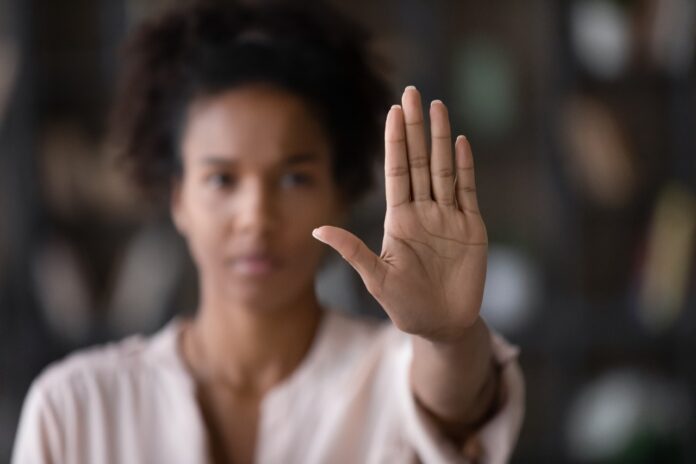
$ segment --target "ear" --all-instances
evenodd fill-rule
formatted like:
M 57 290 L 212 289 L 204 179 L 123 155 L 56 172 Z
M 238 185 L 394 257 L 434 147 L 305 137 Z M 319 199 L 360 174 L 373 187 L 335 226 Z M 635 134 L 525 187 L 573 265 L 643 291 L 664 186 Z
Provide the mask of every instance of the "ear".
M 170 213 L 174 224 L 176 228 L 181 235 L 186 236 L 187 228 L 187 217 L 183 203 L 183 180 L 178 176 L 173 176 L 171 183 L 170 206 Z

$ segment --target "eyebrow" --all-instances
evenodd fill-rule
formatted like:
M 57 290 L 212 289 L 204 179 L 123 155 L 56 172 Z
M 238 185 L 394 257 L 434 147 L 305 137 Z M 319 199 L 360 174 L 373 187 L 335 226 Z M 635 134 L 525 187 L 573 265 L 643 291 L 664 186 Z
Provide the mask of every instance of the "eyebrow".
M 236 162 L 235 160 L 220 156 L 208 156 L 201 160 L 201 164 L 212 165 L 226 165 L 235 164 Z
M 302 153 L 289 156 L 283 160 L 282 164 L 287 165 L 294 165 L 306 163 L 316 162 L 320 160 L 320 156 L 315 153 Z M 202 163 L 207 165 L 226 166 L 233 166 L 238 163 L 237 159 L 224 156 L 211 155 L 206 157 L 201 160 Z

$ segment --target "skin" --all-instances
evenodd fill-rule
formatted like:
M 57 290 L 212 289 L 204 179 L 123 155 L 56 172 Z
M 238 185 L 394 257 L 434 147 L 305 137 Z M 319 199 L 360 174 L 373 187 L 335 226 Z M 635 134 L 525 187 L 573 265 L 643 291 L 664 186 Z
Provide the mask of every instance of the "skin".
M 487 326 L 479 316 L 485 280 L 488 242 L 486 229 L 478 207 L 472 151 L 465 137 L 456 138 L 453 167 L 451 131 L 447 109 L 441 101 L 433 101 L 430 107 L 432 153 L 428 153 L 420 93 L 412 85 L 403 92 L 401 106 L 395 104 L 388 113 L 385 128 L 385 179 L 387 208 L 381 254 L 377 257 L 362 241 L 346 230 L 329 226 L 318 229 L 314 234 L 341 254 L 360 275 L 367 288 L 381 305 L 398 328 L 413 335 L 414 356 L 411 373 L 412 389 L 420 403 L 450 436 L 459 441 L 483 418 L 495 398 L 497 383 Z
M 183 176 L 175 182 L 171 209 L 176 226 L 185 237 L 199 271 L 201 298 L 196 318 L 183 327 L 180 350 L 197 383 L 201 410 L 209 429 L 212 458 L 218 462 L 253 462 L 260 405 L 265 394 L 291 374 L 301 363 L 315 336 L 322 312 L 314 291 L 314 277 L 326 248 L 316 238 L 336 249 L 356 270 L 398 328 L 413 335 L 414 349 L 411 382 L 418 403 L 455 440 L 488 411 L 496 390 L 488 330 L 478 316 L 485 280 L 487 236 L 476 202 L 471 151 L 465 139 L 456 140 L 456 169 L 451 164 L 452 148 L 447 110 L 440 101 L 431 105 L 432 154 L 428 155 L 419 93 L 412 87 L 404 92 L 402 105 L 390 109 L 385 129 L 387 210 L 382 254 L 376 256 L 356 237 L 340 227 L 346 212 L 331 172 L 331 147 L 324 129 L 301 98 L 272 87 L 251 84 L 193 103 L 182 138 Z M 220 413 L 234 409 L 235 415 Z

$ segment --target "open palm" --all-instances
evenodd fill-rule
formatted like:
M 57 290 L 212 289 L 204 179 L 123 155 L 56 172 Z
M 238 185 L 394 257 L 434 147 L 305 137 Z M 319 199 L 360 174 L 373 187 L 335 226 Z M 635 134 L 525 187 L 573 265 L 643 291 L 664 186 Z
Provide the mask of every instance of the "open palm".
M 455 143 L 455 166 L 452 165 L 452 143 L 449 119 L 445 104 L 436 100 L 430 106 L 431 152 L 429 157 L 420 93 L 413 87 L 407 87 L 402 98 L 402 106 L 393 106 L 387 116 L 385 131 L 385 178 L 387 206 L 381 255 L 377 256 L 358 238 L 346 230 L 330 226 L 319 227 L 314 235 L 338 251 L 359 273 L 368 290 L 382 306 L 397 327 L 406 332 L 422 336 L 434 341 L 447 341 L 455 339 L 476 321 L 480 309 L 486 273 L 487 235 L 477 204 L 472 154 L 467 140 L 460 136 Z

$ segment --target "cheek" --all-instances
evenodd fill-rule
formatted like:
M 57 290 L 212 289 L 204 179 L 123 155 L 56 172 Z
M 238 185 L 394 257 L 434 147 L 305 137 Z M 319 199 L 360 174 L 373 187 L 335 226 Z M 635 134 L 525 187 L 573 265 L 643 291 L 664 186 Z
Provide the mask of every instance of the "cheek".
M 191 255 L 199 268 L 205 268 L 207 263 L 220 254 L 219 252 L 224 241 L 225 219 L 224 214 L 220 214 L 220 209 L 211 205 L 194 192 L 188 198 L 189 202 L 185 205 L 187 218 L 188 218 L 185 236 Z

